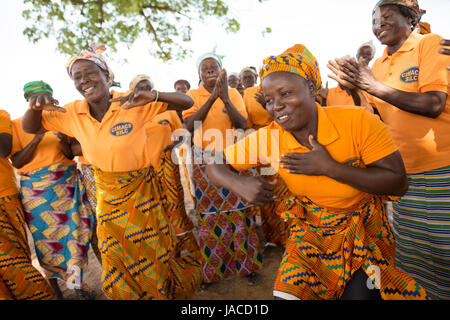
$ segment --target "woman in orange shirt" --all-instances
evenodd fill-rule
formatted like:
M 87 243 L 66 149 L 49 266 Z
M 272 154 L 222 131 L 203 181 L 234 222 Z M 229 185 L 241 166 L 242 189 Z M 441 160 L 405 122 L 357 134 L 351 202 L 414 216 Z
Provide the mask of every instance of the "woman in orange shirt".
M 262 177 L 242 177 L 235 172 L 266 163 L 276 170 L 291 191 L 276 209 L 282 217 L 292 219 L 289 237 L 275 283 L 274 294 L 277 299 L 406 299 L 425 299 L 426 293 L 412 278 L 394 267 L 394 240 L 381 198 L 386 195 L 401 195 L 407 190 L 407 181 L 401 158 L 385 127 L 377 117 L 362 108 L 350 107 L 333 107 L 323 108 L 315 101 L 321 82 L 318 64 L 313 55 L 302 45 L 295 45 L 278 56 L 271 56 L 264 60 L 261 73 L 262 85 L 268 111 L 274 120 L 272 124 L 249 135 L 224 151 L 224 156 L 229 164 L 209 164 L 207 170 L 210 179 L 217 185 L 229 188 L 251 203 L 263 203 L 272 200 L 274 186 Z
M 7 158 L 10 154 L 12 149 L 12 128 L 9 114 L 5 110 L 0 110 L 0 224 L 0 300 L 13 300 L 17 299 L 32 300 L 47 300 L 52 299 L 54 295 L 52 289 L 37 269 L 32 265 L 31 258 L 31 254 L 27 239 L 25 215 L 23 211 L 19 192 L 16 186 L 16 181 L 13 169 Z
M 243 202 L 240 197 L 224 188 L 216 188 L 209 180 L 205 172 L 205 162 L 215 150 L 222 150 L 228 145 L 234 143 L 239 133 L 236 129 L 245 130 L 247 115 L 242 97 L 236 89 L 228 88 L 226 71 L 222 67 L 221 59 L 214 52 L 201 56 L 198 60 L 197 67 L 202 84 L 200 88 L 191 90 L 187 93 L 194 101 L 193 107 L 183 112 L 184 123 L 187 130 L 194 133 L 193 142 L 193 171 L 195 187 L 195 204 L 198 215 L 199 244 L 204 258 L 206 262 L 203 267 L 203 282 L 208 283 L 215 282 L 234 274 L 242 276 L 249 276 L 250 284 L 256 283 L 255 272 L 262 267 L 262 255 L 255 225 L 254 217 L 259 212 L 259 208 Z M 248 171 L 244 174 L 253 174 Z
M 448 99 L 449 77 L 446 68 L 450 60 L 439 53 L 441 37 L 432 33 L 422 35 L 415 29 L 424 11 L 420 9 L 416 0 L 384 0 L 378 2 L 373 11 L 373 32 L 380 42 L 386 46 L 383 56 L 375 61 L 371 69 L 366 64 L 353 61 L 341 61 L 342 79 L 348 81 L 365 93 L 370 104 L 377 109 L 399 149 L 405 164 L 410 187 L 407 193 L 400 199 L 393 203 L 394 230 L 396 234 L 396 265 L 411 275 L 422 285 L 433 299 L 450 299 L 450 222 L 448 218 L 450 211 L 450 99 Z
M 72 287 L 81 298 L 87 298 L 87 292 L 82 290 L 83 278 L 83 268 L 87 261 L 87 255 L 93 228 L 93 213 L 86 199 L 86 194 L 73 158 L 68 137 L 60 133 L 54 134 L 50 132 L 33 135 L 23 132 L 21 117 L 12 121 L 13 129 L 13 149 L 11 155 L 12 163 L 20 177 L 20 186 L 21 198 L 27 222 L 32 234 L 37 254 L 40 264 L 44 269 L 57 298 L 63 299 L 63 295 L 59 288 L 57 279 L 72 283 Z M 24 85 L 24 94 L 27 102 L 34 93 L 47 92 L 51 95 L 53 91 L 49 85 L 42 81 L 33 81 Z
M 102 54 L 104 46 L 94 45 L 69 60 L 67 70 L 76 88 L 85 99 L 67 104 L 62 108 L 55 106 L 55 101 L 48 95 L 37 95 L 30 99 L 30 107 L 24 115 L 22 123 L 24 131 L 31 133 L 43 132 L 48 130 L 61 132 L 79 141 L 85 158 L 93 166 L 96 183 L 97 209 L 97 232 L 102 261 L 102 287 L 105 294 L 112 299 L 165 299 L 188 298 L 193 295 L 200 284 L 200 277 L 194 275 L 201 274 L 200 264 L 189 256 L 176 256 L 176 233 L 169 221 L 168 215 L 161 197 L 161 187 L 156 171 L 151 162 L 154 150 L 148 135 L 150 123 L 155 116 L 169 108 L 184 110 L 192 105 L 192 100 L 184 94 L 158 92 L 118 93 L 110 90 L 113 80 L 113 74 Z

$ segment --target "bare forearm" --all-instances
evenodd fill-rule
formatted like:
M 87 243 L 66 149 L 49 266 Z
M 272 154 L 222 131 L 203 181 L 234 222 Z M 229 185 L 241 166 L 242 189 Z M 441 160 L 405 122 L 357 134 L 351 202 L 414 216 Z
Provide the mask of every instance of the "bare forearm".
M 21 168 L 27 164 L 30 163 L 34 156 L 36 149 L 40 142 L 36 140 L 32 140 L 25 148 L 11 156 L 11 161 L 13 165 L 16 169 L 20 169 Z
M 10 134 L 6 133 L 0 133 L 0 157 L 6 158 L 11 153 L 12 145 L 12 137 Z
M 381 195 L 392 195 L 401 196 L 405 194 L 408 188 L 408 185 L 406 176 L 394 172 L 388 169 L 372 167 L 362 168 L 353 167 L 340 163 L 336 163 L 336 166 L 331 170 L 329 172 L 328 176 L 337 181 L 351 186 L 361 191 L 372 194 Z
M 236 129 L 245 129 L 247 124 L 247 120 L 236 108 L 232 103 L 231 101 L 227 101 L 225 104 L 226 109 L 228 112 L 229 117 L 232 124 Z
M 25 132 L 28 133 L 32 134 L 41 133 L 46 131 L 41 122 L 42 120 L 42 110 L 40 110 L 28 109 L 25 113 L 22 120 L 22 127 Z
M 188 109 L 193 105 L 194 101 L 187 95 L 182 93 L 174 92 L 159 92 L 158 95 L 158 100 L 161 101 L 168 103 L 168 110 L 173 110 L 182 111 Z
M 208 164 L 206 167 L 206 172 L 210 180 L 215 186 L 219 187 L 223 187 L 236 193 L 235 186 L 236 186 L 240 176 L 236 173 L 226 164 Z
M 208 113 L 215 101 L 210 97 L 202 107 L 198 110 L 191 116 L 185 119 L 184 122 L 185 126 L 188 131 L 193 132 L 194 130 L 194 122 L 197 121 L 204 121 L 204 120 L 208 114 Z
M 392 88 L 378 81 L 377 84 L 371 87 L 367 92 L 372 95 L 378 97 L 378 98 L 387 102 L 404 111 L 432 118 L 438 117 L 444 109 L 445 105 L 446 97 L 439 97 L 439 93 L 435 92 L 418 93 L 414 92 L 407 92 Z

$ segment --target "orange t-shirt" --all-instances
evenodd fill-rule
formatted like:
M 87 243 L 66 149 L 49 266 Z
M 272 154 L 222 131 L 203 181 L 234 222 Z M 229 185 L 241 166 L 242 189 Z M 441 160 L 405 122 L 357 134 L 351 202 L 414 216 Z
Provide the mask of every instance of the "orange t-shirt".
M 17 194 L 18 192 L 14 171 L 12 166 L 8 159 L 0 157 L 0 197 L 5 197 L 13 194 Z M 10 117 L 8 113 L 4 110 L 0 110 L 0 134 L 7 134 L 12 135 L 12 127 Z
M 434 119 L 418 115 L 401 110 L 380 99 L 367 94 L 368 101 L 373 107 L 377 108 L 383 120 L 386 124 L 394 141 L 398 146 L 406 167 L 407 173 L 415 173 L 428 171 L 450 165 L 450 101 L 448 97 L 445 108 L 440 116 Z M 448 93 L 449 83 L 448 79 L 449 74 L 445 67 L 450 64 L 450 57 L 437 53 L 440 46 L 439 42 L 441 37 L 435 34 L 421 35 L 413 31 L 399 50 L 390 57 L 386 49 L 382 57 L 376 60 L 372 68 L 372 72 L 377 80 L 389 86 L 402 91 L 422 93 L 429 91 L 439 91 Z
M 344 90 L 339 86 L 335 87 L 328 90 L 327 101 L 327 106 L 340 106 L 349 105 L 354 106 L 355 104 L 353 99 L 351 95 L 350 95 Z
M 253 87 L 247 88 L 244 92 L 243 98 L 247 112 L 248 116 L 247 123 L 247 128 L 252 128 L 256 130 L 262 127 L 266 126 L 272 122 L 272 119 L 265 109 L 254 97 L 258 90 L 259 90 L 259 86 L 255 86 Z
M 147 125 L 157 114 L 166 110 L 168 104 L 161 102 L 156 102 L 126 110 L 121 107 L 118 102 L 113 102 L 100 123 L 91 116 L 87 100 L 79 100 L 63 106 L 68 112 L 46 111 L 42 112 L 42 124 L 48 131 L 58 131 L 75 138 L 79 141 L 86 161 L 106 172 L 116 172 L 133 171 L 151 166 L 151 157 L 153 146 L 147 134 Z M 113 99 L 129 94 L 112 91 Z
M 175 130 L 183 128 L 181 121 L 176 112 L 177 111 L 166 111 L 154 117 L 150 122 L 148 126 L 147 132 L 147 136 L 149 140 L 149 143 L 152 143 L 152 153 L 153 154 L 149 155 L 151 163 L 155 169 L 158 167 L 160 157 L 165 148 L 175 142 L 172 138 L 172 134 Z
M 224 150 L 225 157 L 232 167 L 239 171 L 254 167 L 269 164 L 276 171 L 285 182 L 292 194 L 299 196 L 305 196 L 317 204 L 337 208 L 346 208 L 356 203 L 367 194 L 363 192 L 326 176 L 311 176 L 288 173 L 286 169 L 280 168 L 278 161 L 283 153 L 302 153 L 309 152 L 309 149 L 301 145 L 290 132 L 283 130 L 275 121 L 268 126 L 260 129 Z M 318 117 L 318 136 L 317 141 L 325 147 L 333 159 L 341 163 L 345 163 L 355 167 L 364 167 L 391 154 L 397 150 L 384 124 L 380 121 L 379 117 L 362 108 L 346 106 L 338 106 L 322 108 L 317 103 Z
M 65 157 L 62 152 L 60 144 L 53 132 L 46 132 L 43 138 L 35 149 L 32 160 L 16 171 L 20 174 L 51 165 L 56 163 L 75 164 L 75 162 Z M 25 133 L 22 128 L 22 118 L 19 118 L 12 121 L 13 142 L 13 146 L 11 154 L 12 155 L 24 149 L 34 138 L 34 134 Z
M 219 151 L 223 150 L 226 146 L 234 143 L 235 139 L 232 138 L 233 134 L 233 130 L 228 132 L 229 136 L 227 140 L 227 130 L 234 129 L 231 122 L 224 104 L 220 98 L 218 98 L 211 107 L 206 117 L 203 122 L 201 127 L 194 131 L 194 144 L 204 150 L 214 150 Z M 186 94 L 194 100 L 193 106 L 189 109 L 182 112 L 183 120 L 191 116 L 203 106 L 211 95 L 202 85 L 200 88 L 191 90 Z M 233 88 L 228 89 L 229 98 L 237 110 L 247 119 L 247 114 L 242 96 L 240 94 L 237 90 Z

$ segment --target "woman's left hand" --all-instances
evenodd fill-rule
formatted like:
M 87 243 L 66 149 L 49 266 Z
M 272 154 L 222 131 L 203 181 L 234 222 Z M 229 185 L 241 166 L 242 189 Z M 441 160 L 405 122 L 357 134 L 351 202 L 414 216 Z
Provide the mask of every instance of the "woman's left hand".
M 227 73 L 225 69 L 222 69 L 219 75 L 219 81 L 220 85 L 219 86 L 219 97 L 226 105 L 226 103 L 229 99 L 228 90 L 228 86 Z
M 136 91 L 138 92 L 133 92 L 128 95 L 129 96 L 115 98 L 110 100 L 110 102 L 119 102 L 120 106 L 124 109 L 130 109 L 136 107 L 143 106 L 156 100 L 156 95 L 154 91 Z
M 312 147 L 311 151 L 304 153 L 288 153 L 282 154 L 282 158 L 279 159 L 281 168 L 287 169 L 288 173 L 318 176 L 321 175 L 328 176 L 328 174 L 334 167 L 337 163 L 329 154 L 325 147 L 320 144 L 310 134 L 309 141 Z
M 378 83 L 371 70 L 363 58 L 361 57 L 358 64 L 354 58 L 349 59 L 339 60 L 339 64 L 340 68 L 343 73 L 342 78 L 347 81 L 351 83 L 361 90 L 368 91 L 372 88 L 376 86 Z

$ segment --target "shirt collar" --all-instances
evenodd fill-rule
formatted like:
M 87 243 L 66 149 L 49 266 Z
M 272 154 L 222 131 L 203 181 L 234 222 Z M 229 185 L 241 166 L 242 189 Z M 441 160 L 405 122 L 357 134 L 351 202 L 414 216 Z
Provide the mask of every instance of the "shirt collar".
M 334 125 L 330 120 L 326 114 L 323 107 L 316 103 L 317 112 L 318 116 L 318 129 L 317 140 L 320 144 L 325 146 L 330 144 L 338 139 L 339 135 Z M 308 149 L 299 143 L 291 133 L 282 129 L 279 125 L 275 123 L 277 128 L 281 130 L 281 143 L 284 148 L 291 149 L 295 149 L 299 148 Z
M 89 114 L 89 105 L 86 99 L 83 100 L 82 99 L 78 105 L 76 112 L 79 114 Z M 111 94 L 113 99 L 116 98 L 128 95 L 130 92 L 128 91 L 124 93 L 120 93 L 113 90 L 112 89 Z M 116 111 L 120 109 L 121 108 L 119 102 L 112 102 L 110 108 L 111 111 Z
M 420 37 L 422 37 L 415 29 L 408 37 L 399 49 L 393 55 L 397 54 L 397 53 L 413 51 L 412 50 L 417 47 L 417 43 Z M 384 50 L 382 58 L 383 60 L 384 61 L 389 58 L 387 46 Z

